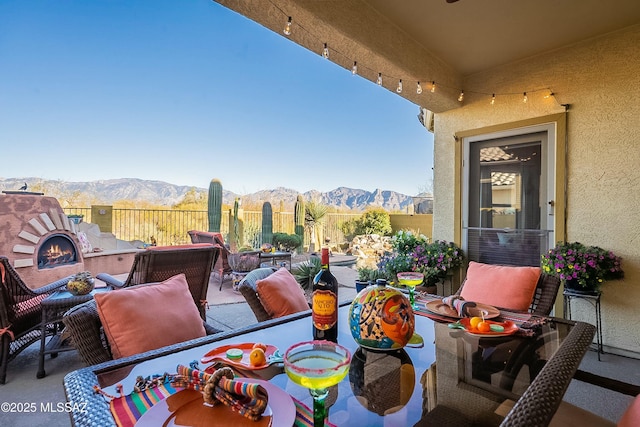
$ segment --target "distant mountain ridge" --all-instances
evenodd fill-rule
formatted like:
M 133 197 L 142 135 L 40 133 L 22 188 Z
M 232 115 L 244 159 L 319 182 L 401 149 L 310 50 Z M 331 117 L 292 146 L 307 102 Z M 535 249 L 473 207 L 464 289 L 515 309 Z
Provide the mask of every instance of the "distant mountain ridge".
M 29 190 L 44 192 L 48 196 L 59 197 L 63 195 L 81 195 L 83 200 L 88 200 L 93 204 L 110 204 L 122 200 L 144 201 L 160 205 L 170 206 L 182 201 L 185 195 L 192 189 L 207 194 L 208 188 L 176 185 L 161 181 L 126 178 L 85 182 L 70 182 L 27 177 L 29 178 L 0 178 L 0 191 L 16 191 L 26 182 Z M 357 211 L 362 211 L 370 207 L 381 207 L 388 211 L 406 211 L 413 203 L 413 197 L 392 191 L 377 189 L 373 192 L 345 187 L 340 187 L 328 192 L 310 191 L 302 193 L 305 200 L 313 199 L 332 207 Z M 236 197 L 241 197 L 244 204 L 260 204 L 267 200 L 277 209 L 282 201 L 286 210 L 291 210 L 299 193 L 292 189 L 281 187 L 271 190 L 264 190 L 249 194 L 240 195 L 223 189 L 223 203 L 232 205 Z

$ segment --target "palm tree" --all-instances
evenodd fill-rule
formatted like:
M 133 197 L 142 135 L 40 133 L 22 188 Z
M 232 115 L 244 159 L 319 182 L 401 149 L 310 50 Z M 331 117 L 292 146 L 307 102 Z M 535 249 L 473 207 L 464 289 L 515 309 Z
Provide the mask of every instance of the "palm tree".
M 314 200 L 312 200 L 305 204 L 305 225 L 310 231 L 310 252 L 313 252 L 316 243 L 318 243 L 318 247 L 321 247 L 317 239 L 317 228 L 324 223 L 326 215 L 328 212 L 328 206 Z

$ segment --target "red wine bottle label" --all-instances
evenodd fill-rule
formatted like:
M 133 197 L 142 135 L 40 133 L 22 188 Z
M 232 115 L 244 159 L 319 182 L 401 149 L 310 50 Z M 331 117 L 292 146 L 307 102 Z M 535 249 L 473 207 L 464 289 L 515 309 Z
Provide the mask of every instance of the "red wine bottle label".
M 313 293 L 312 302 L 312 318 L 315 328 L 322 330 L 327 330 L 336 324 L 337 320 L 337 297 L 335 293 L 328 290 L 317 290 Z

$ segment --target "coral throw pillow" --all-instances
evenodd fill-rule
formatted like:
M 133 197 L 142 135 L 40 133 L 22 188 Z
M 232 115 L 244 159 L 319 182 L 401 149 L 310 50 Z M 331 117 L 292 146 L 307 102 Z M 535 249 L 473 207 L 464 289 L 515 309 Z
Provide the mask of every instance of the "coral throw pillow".
M 624 413 L 618 422 L 617 427 L 636 427 L 640 425 L 640 396 L 636 396 L 630 405 Z
M 256 282 L 256 289 L 263 306 L 269 315 L 273 317 L 280 317 L 302 311 L 308 310 L 309 306 L 301 287 L 290 272 L 284 266 L 267 277 Z
M 200 337 L 206 336 L 202 319 L 192 297 L 184 274 L 179 274 L 157 284 L 146 284 L 102 293 L 98 293 L 94 296 L 99 315 L 114 358 L 121 358 Z
M 469 265 L 465 281 L 460 295 L 467 301 L 478 302 L 502 308 L 518 311 L 527 311 L 531 304 L 541 272 L 540 267 L 519 267 L 484 264 L 471 261 Z

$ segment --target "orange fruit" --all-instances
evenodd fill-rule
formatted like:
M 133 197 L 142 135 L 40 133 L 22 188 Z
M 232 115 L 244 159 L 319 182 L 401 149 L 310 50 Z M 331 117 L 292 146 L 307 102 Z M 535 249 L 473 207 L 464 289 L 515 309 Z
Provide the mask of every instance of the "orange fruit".
M 265 364 L 266 362 L 266 356 L 264 350 L 261 348 L 253 348 L 249 355 L 249 359 L 250 365 L 255 366 L 260 366 Z
M 479 323 L 483 321 L 484 320 L 480 317 L 473 317 L 469 319 L 470 328 L 473 329 L 477 329 Z
M 257 342 L 252 347 L 253 349 L 260 348 L 264 351 L 266 352 L 267 348 L 267 345 L 263 343 Z
M 491 328 L 489 323 L 484 321 L 480 321 L 482 322 L 478 323 L 477 327 L 480 332 L 490 332 Z

